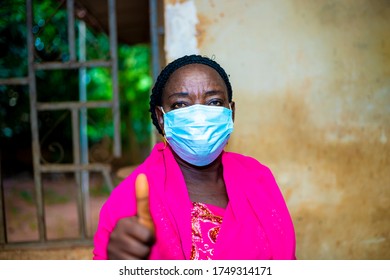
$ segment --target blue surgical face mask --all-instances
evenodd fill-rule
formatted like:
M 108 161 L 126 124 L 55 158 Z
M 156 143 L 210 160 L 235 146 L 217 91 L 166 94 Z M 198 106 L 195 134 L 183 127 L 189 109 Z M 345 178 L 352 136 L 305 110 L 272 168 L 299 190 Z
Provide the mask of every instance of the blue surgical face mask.
M 178 156 L 188 163 L 198 166 L 204 166 L 209 164 L 215 160 L 221 153 L 227 143 L 233 129 L 232 110 L 221 106 L 197 105 L 199 104 L 173 110 L 166 113 L 161 109 L 164 114 L 164 127 L 166 140 Z

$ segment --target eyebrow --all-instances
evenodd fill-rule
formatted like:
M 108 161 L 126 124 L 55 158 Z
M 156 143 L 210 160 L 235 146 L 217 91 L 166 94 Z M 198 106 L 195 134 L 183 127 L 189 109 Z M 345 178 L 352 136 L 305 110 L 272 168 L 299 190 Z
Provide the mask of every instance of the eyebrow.
M 187 92 L 176 92 L 178 93 L 173 93 L 168 96 L 168 99 L 170 99 L 174 97 L 180 97 L 187 96 L 190 94 Z
M 174 97 L 180 97 L 187 96 L 190 94 L 187 92 L 175 92 L 177 93 L 173 93 L 168 96 L 168 99 L 170 99 Z M 214 95 L 218 95 L 222 94 L 223 96 L 224 92 L 220 90 L 211 90 L 206 92 L 205 93 L 206 96 Z
M 209 96 L 210 95 L 215 95 L 224 94 L 224 91 L 218 90 L 213 90 L 205 92 L 205 95 Z

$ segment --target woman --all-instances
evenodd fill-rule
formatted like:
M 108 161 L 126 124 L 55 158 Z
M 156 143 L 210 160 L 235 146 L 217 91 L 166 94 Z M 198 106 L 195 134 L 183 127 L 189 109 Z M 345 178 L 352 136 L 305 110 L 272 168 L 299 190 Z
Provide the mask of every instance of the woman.
M 156 145 L 147 159 L 134 172 L 115 188 L 101 210 L 99 224 L 95 237 L 94 259 L 229 259 L 234 260 L 245 259 L 249 260 L 262 259 L 295 259 L 295 237 L 293 225 L 283 197 L 270 170 L 255 159 L 239 154 L 223 151 L 233 129 L 235 104 L 232 100 L 232 89 L 227 75 L 218 63 L 208 58 L 196 55 L 182 57 L 168 64 L 161 72 L 153 88 L 150 103 L 150 110 L 153 122 L 165 141 Z M 149 187 L 149 196 L 150 218 L 144 216 L 136 205 L 143 203 L 136 198 L 135 182 L 141 178 L 141 174 L 146 175 Z M 148 219 L 152 219 L 152 227 L 147 224 Z

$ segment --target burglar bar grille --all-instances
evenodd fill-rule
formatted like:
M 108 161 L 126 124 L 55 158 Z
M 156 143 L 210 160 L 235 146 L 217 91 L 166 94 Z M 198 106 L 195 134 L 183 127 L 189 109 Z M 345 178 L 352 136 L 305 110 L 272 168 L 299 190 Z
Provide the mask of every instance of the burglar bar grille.
M 110 173 L 110 166 L 106 164 L 96 164 L 82 163 L 80 156 L 81 152 L 80 141 L 80 115 L 83 110 L 95 108 L 108 108 L 112 109 L 114 133 L 113 155 L 118 158 L 121 154 L 119 98 L 118 73 L 117 42 L 116 17 L 116 0 L 107 0 L 108 5 L 109 27 L 110 59 L 106 60 L 76 61 L 74 14 L 74 0 L 67 0 L 68 29 L 69 61 L 65 62 L 47 62 L 39 63 L 34 61 L 33 11 L 32 0 L 26 0 L 27 22 L 28 75 L 28 77 L 18 78 L 0 79 L 0 85 L 25 85 L 29 86 L 30 108 L 30 116 L 32 139 L 32 144 L 34 179 L 39 239 L 38 243 L 47 245 L 61 243 L 61 241 L 54 242 L 47 239 L 42 186 L 42 173 L 61 172 L 74 172 L 77 178 L 81 177 L 82 172 L 101 172 L 108 187 L 112 190 L 113 186 Z M 107 67 L 111 68 L 112 87 L 113 97 L 112 101 L 51 102 L 37 103 L 36 70 L 80 69 L 93 67 Z M 73 153 L 73 164 L 41 164 L 41 152 L 39 142 L 38 117 L 38 111 L 51 111 L 54 110 L 69 110 L 71 114 Z M 89 192 L 82 184 L 82 180 L 78 180 L 78 215 L 81 240 L 66 241 L 78 243 L 90 243 L 87 227 L 87 206 Z M 1 184 L 0 199 L 0 231 L 0 244 L 6 247 L 13 247 L 18 245 L 7 242 L 3 188 Z M 38 242 L 23 242 L 20 244 L 29 245 Z

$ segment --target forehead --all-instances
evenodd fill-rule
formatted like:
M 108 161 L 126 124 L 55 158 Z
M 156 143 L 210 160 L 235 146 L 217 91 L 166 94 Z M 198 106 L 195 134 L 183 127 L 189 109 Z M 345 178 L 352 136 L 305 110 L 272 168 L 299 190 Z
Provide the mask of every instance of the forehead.
M 206 65 L 200 64 L 190 64 L 182 67 L 173 72 L 169 78 L 165 86 L 166 88 L 187 86 L 190 85 L 198 85 L 203 83 L 212 85 L 221 86 L 226 89 L 226 84 L 222 78 L 215 69 Z

